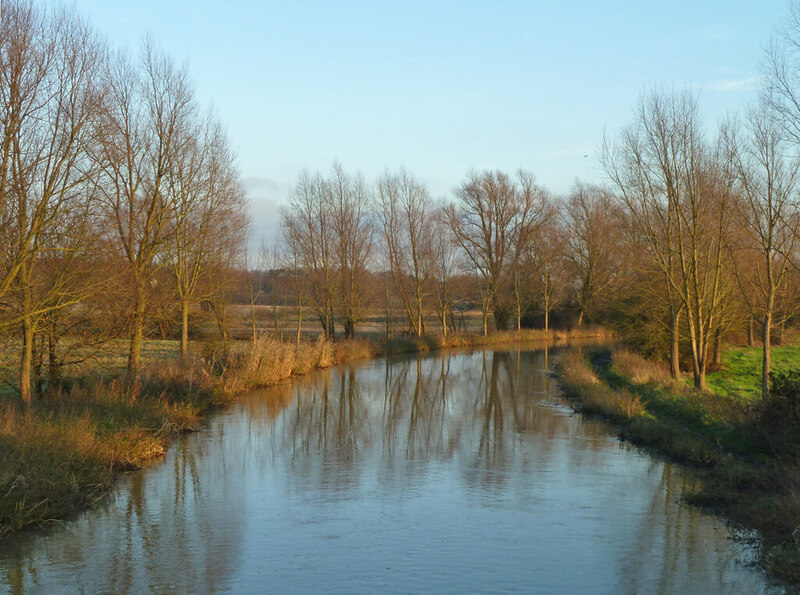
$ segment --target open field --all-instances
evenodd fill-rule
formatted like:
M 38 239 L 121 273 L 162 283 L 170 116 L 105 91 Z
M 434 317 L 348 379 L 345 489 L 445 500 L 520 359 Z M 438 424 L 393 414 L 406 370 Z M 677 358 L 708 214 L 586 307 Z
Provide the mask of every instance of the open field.
M 723 369 L 719 371 L 708 374 L 707 381 L 710 389 L 717 394 L 748 400 L 759 396 L 760 392 L 762 352 L 761 348 L 755 347 L 732 349 L 724 352 L 722 357 Z M 787 372 L 794 369 L 800 369 L 800 346 L 793 345 L 789 346 L 772 346 L 772 372 Z

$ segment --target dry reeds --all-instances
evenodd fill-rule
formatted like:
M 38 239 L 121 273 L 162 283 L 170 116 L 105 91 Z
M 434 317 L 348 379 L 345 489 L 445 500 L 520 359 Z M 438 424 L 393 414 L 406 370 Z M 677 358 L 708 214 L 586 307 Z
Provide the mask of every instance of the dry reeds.
M 612 370 L 622 376 L 627 378 L 635 384 L 644 384 L 652 382 L 662 386 L 672 386 L 674 382 L 670 375 L 668 370 L 663 366 L 647 360 L 640 355 L 626 348 L 618 348 L 613 350 L 612 355 Z
M 647 414 L 646 407 L 638 395 L 634 395 L 625 390 L 613 390 L 599 380 L 597 376 L 587 365 L 582 352 L 578 350 L 570 350 L 564 354 L 559 366 L 559 374 L 562 385 L 568 396 L 577 401 L 581 410 L 585 412 L 606 417 L 618 422 L 629 421 Z

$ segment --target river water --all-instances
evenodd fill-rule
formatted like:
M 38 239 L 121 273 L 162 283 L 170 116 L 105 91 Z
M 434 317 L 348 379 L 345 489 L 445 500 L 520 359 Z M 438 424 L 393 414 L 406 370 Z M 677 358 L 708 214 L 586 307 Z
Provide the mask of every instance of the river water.
M 22 534 L 0 547 L 0 592 L 95 592 L 456 593 L 479 592 L 561 593 L 782 593 L 749 563 L 754 553 L 732 540 L 723 522 L 680 501 L 687 480 L 680 469 L 619 442 L 604 423 L 573 414 L 560 397 L 547 371 L 555 353 L 517 348 L 384 359 L 327 370 L 248 397 L 206 420 L 201 432 L 179 439 L 161 463 L 125 477 L 99 506 L 55 528 Z

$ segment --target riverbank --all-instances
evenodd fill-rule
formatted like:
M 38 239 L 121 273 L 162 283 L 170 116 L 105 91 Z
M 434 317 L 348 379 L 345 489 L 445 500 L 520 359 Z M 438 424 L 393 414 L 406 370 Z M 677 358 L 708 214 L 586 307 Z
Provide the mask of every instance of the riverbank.
M 681 381 L 673 381 L 666 370 L 627 350 L 603 348 L 565 352 L 557 373 L 565 394 L 579 411 L 605 418 L 617 427 L 622 438 L 657 451 L 685 465 L 697 480 L 686 497 L 689 502 L 708 508 L 747 528 L 757 529 L 761 535 L 761 561 L 767 571 L 783 579 L 800 583 L 800 417 L 800 377 L 779 376 L 774 384 L 771 399 L 763 400 L 743 391 L 721 391 L 699 393 Z M 719 386 L 728 386 L 736 383 L 724 381 L 723 371 L 715 378 Z
M 553 341 L 607 336 L 603 330 L 589 329 L 570 333 L 537 331 L 503 332 L 489 335 L 405 336 L 385 341 L 362 339 L 294 343 L 264 337 L 255 342 L 195 343 L 191 360 L 183 364 L 177 360 L 177 350 L 158 349 L 147 363 L 137 384 L 126 383 L 121 374 L 84 367 L 75 375 L 65 374 L 63 385 L 38 397 L 30 408 L 23 407 L 12 393 L 0 397 L 0 539 L 26 527 L 53 523 L 89 506 L 107 493 L 120 473 L 138 468 L 162 456 L 173 439 L 182 433 L 196 430 L 202 415 L 233 400 L 239 394 L 334 365 L 391 354 L 424 352 L 443 348 L 476 347 L 522 342 Z

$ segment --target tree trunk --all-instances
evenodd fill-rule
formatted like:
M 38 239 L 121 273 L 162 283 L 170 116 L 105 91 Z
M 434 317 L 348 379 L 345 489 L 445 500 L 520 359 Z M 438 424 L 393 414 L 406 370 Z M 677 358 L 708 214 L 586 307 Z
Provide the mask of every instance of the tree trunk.
M 222 339 L 226 341 L 230 340 L 231 336 L 227 323 L 225 305 L 220 303 L 216 300 L 211 302 L 211 304 L 213 313 Z
M 748 321 L 747 344 L 748 347 L 754 347 L 754 321 L 752 315 Z
M 185 363 L 188 359 L 188 320 L 189 306 L 188 301 L 184 299 L 181 302 L 181 334 L 180 353 L 181 361 Z
M 680 377 L 680 310 L 676 311 L 673 310 L 671 326 L 670 365 L 670 371 L 672 378 L 676 379 Z
M 347 318 L 344 323 L 344 334 L 346 339 L 352 339 L 355 334 L 355 322 L 351 319 Z
M 715 365 L 720 366 L 722 362 L 721 360 L 722 344 L 722 330 L 718 328 L 715 332 L 714 353 L 714 361 Z
M 583 323 L 584 313 L 582 309 L 579 312 L 578 324 L 578 328 L 581 328 Z
M 55 323 L 54 322 L 51 330 L 48 334 L 48 389 L 52 391 L 60 382 L 61 378 L 61 367 L 57 357 L 58 343 L 58 339 L 56 333 Z
M 44 394 L 44 355 L 45 351 L 44 342 L 44 336 L 40 333 L 34 333 L 34 347 L 32 355 L 33 363 L 33 382 L 35 393 L 37 399 L 41 398 Z
M 302 315 L 302 306 L 298 299 L 298 313 L 297 324 L 296 341 L 299 346 L 301 339 Z
M 34 339 L 33 326 L 30 316 L 25 313 L 22 320 L 22 351 L 19 375 L 20 395 L 22 400 L 26 405 L 30 405 L 32 401 L 31 384 L 31 370 L 33 355 L 33 343 Z M 27 303 L 28 299 L 26 296 L 25 300 Z
M 706 382 L 706 372 L 704 366 L 699 366 L 694 378 L 694 387 L 699 390 L 706 390 L 707 387 Z
M 502 331 L 507 330 L 510 316 L 509 308 L 506 303 L 499 306 L 495 303 L 494 312 L 493 311 L 495 322 L 495 329 L 498 331 Z
M 762 396 L 767 397 L 769 392 L 770 384 L 771 356 L 771 336 L 772 314 L 769 310 L 766 314 L 763 325 L 763 333 L 762 337 L 763 345 L 762 372 L 762 383 L 761 381 Z
M 141 362 L 141 353 L 143 341 L 143 332 L 146 304 L 145 283 L 138 279 L 134 309 L 134 314 L 133 327 L 130 340 L 127 371 L 129 380 L 134 380 L 138 378 L 140 372 Z

